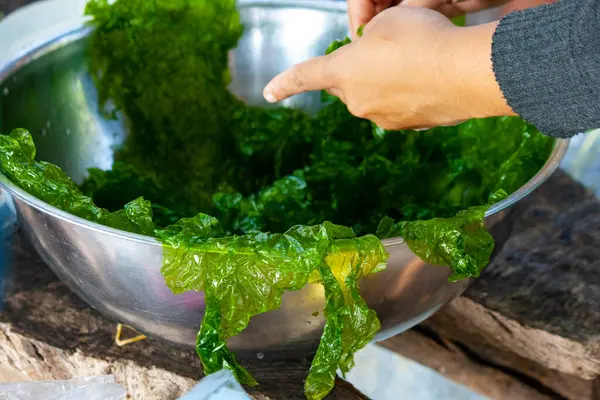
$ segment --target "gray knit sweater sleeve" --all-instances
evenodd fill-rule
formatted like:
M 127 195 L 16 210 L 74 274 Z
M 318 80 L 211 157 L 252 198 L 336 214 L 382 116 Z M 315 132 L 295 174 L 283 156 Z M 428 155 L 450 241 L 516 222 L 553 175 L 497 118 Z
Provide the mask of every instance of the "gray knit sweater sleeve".
M 588 130 L 600 127 L 600 0 L 560 0 L 553 4 L 511 13 L 501 20 L 495 32 L 492 48 L 492 59 L 496 78 L 507 102 L 515 112 L 546 134 L 557 137 L 569 137 Z

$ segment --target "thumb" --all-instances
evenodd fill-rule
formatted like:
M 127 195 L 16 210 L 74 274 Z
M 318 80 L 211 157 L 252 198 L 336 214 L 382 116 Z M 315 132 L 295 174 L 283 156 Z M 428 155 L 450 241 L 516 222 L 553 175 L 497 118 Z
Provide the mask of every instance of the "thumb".
M 330 66 L 333 54 L 310 59 L 291 68 L 275 77 L 264 89 L 263 95 L 266 100 L 272 103 L 280 101 L 297 94 L 309 91 L 313 91 L 334 88 L 334 75 L 330 70 Z

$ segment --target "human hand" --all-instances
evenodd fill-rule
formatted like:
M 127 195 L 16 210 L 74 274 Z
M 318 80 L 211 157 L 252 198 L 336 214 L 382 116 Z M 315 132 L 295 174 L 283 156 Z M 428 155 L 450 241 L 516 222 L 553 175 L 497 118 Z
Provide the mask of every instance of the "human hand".
M 459 29 L 440 13 L 426 9 L 411 7 L 394 7 L 379 14 L 365 27 L 362 37 L 327 56 L 318 57 L 297 65 L 274 78 L 265 88 L 264 95 L 268 101 L 276 102 L 302 92 L 324 89 L 339 97 L 355 116 L 371 120 L 384 129 L 422 128 L 455 124 L 466 119 L 514 114 L 503 98 L 492 69 L 491 56 L 491 43 L 496 24 L 494 23 Z

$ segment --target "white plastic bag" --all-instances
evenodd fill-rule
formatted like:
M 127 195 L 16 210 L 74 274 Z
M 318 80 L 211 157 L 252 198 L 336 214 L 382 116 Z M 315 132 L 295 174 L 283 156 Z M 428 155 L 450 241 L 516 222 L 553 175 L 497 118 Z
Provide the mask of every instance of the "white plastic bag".
M 40 399 L 49 400 L 123 400 L 126 396 L 126 391 L 122 386 L 115 383 L 113 376 L 103 376 L 99 377 L 77 378 L 67 381 L 22 382 L 18 383 L 0 384 L 0 400 L 38 400 Z
M 221 370 L 202 379 L 197 385 L 193 387 L 191 391 L 179 400 L 251 400 L 240 384 L 237 381 L 232 373 L 228 370 Z

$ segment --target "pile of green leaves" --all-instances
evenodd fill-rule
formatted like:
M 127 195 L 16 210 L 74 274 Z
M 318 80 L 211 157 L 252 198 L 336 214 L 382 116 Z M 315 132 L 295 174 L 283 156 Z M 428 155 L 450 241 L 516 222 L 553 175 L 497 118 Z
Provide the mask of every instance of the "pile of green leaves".
M 336 370 L 349 371 L 356 351 L 371 341 L 381 326 L 378 319 L 359 294 L 358 279 L 383 270 L 388 256 L 380 240 L 402 235 L 412 250 L 425 261 L 452 268 L 451 280 L 478 276 L 488 262 L 494 243 L 482 222 L 488 206 L 525 184 L 544 164 L 554 143 L 517 117 L 468 121 L 456 127 L 436 128 L 426 132 L 385 131 L 352 116 L 338 99 L 325 96 L 327 103 L 315 116 L 284 108 L 249 107 L 228 91 L 227 51 L 235 47 L 243 31 L 234 0 L 118 0 L 110 6 L 107 0 L 90 0 L 86 11 L 95 29 L 90 38 L 90 70 L 95 79 L 103 110 L 110 117 L 120 113 L 126 117 L 129 134 L 110 171 L 91 170 L 88 179 L 78 187 L 55 165 L 35 160 L 35 147 L 30 134 L 22 129 L 0 137 L 0 170 L 16 184 L 38 198 L 72 214 L 117 229 L 156 237 L 164 243 L 163 269 L 164 279 L 173 292 L 204 291 L 207 305 L 198 336 L 197 351 L 208 374 L 228 367 L 244 385 L 257 382 L 237 361 L 225 342 L 245 329 L 251 317 L 280 307 L 284 291 L 297 290 L 312 282 L 324 285 L 326 326 L 305 387 L 308 399 L 322 399 L 333 387 Z M 334 42 L 328 51 L 334 51 L 349 41 Z

